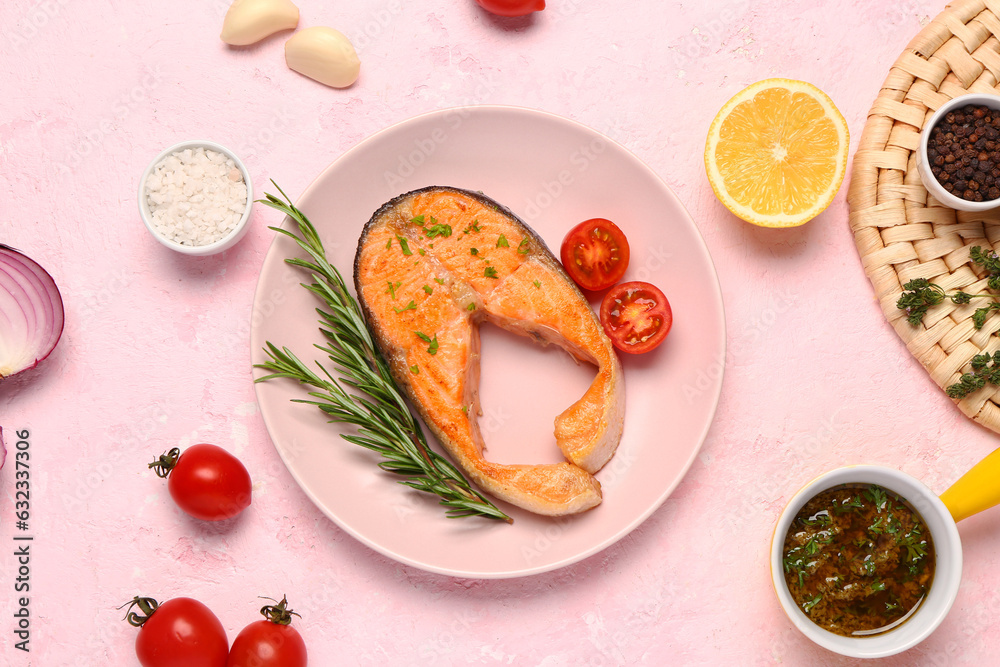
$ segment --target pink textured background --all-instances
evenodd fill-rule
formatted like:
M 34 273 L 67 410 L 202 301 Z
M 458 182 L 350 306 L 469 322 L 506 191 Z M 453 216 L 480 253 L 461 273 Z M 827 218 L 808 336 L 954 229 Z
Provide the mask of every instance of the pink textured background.
M 114 608 L 136 594 L 197 597 L 218 613 L 231 638 L 256 615 L 257 595 L 288 595 L 303 618 L 298 623 L 316 665 L 530 664 L 547 666 L 665 664 L 849 664 L 803 639 L 781 613 L 770 587 L 766 553 L 774 520 L 790 495 L 813 475 L 846 462 L 873 462 L 902 468 L 939 492 L 997 444 L 997 437 L 966 420 L 929 379 L 884 322 L 860 265 L 847 224 L 846 183 L 832 208 L 801 229 L 772 231 L 753 228 L 732 217 L 714 198 L 703 171 L 702 150 L 709 123 L 722 104 L 745 85 L 770 75 L 810 80 L 831 95 L 847 119 L 856 145 L 868 110 L 889 67 L 906 43 L 944 5 L 926 0 L 809 3 L 550 0 L 548 10 L 528 20 L 502 20 L 483 13 L 471 0 L 341 3 L 301 0 L 302 25 L 332 25 L 354 39 L 363 63 L 361 80 L 349 90 L 327 89 L 284 68 L 282 34 L 253 47 L 230 49 L 217 40 L 227 2 L 214 1 L 4 0 L 0 15 L 0 241 L 20 248 L 49 268 L 66 298 L 67 328 L 55 354 L 31 374 L 0 384 L 0 426 L 32 431 L 32 653 L 13 650 L 12 465 L 0 472 L 0 660 L 11 665 L 135 665 L 132 630 Z M 204 137 L 229 145 L 245 157 L 259 192 L 273 177 L 294 197 L 332 160 L 370 133 L 424 111 L 471 103 L 502 103 L 539 108 L 583 122 L 625 145 L 660 173 L 692 214 L 715 259 L 726 303 L 729 347 L 722 398 L 713 427 L 696 463 L 672 497 L 633 534 L 599 555 L 555 572 L 517 580 L 465 581 L 426 573 L 386 560 L 342 532 L 311 504 L 283 468 L 258 415 L 249 369 L 249 311 L 257 274 L 279 215 L 258 206 L 247 238 L 223 256 L 184 258 L 156 244 L 140 224 L 134 203 L 137 177 L 158 150 L 181 139 Z M 953 612 L 929 640 L 886 665 L 987 665 L 1000 651 L 1000 602 L 996 595 L 1000 548 L 1000 510 L 962 522 L 966 569 Z M 240 519 L 223 526 L 204 525 L 181 515 L 145 464 L 161 451 L 202 441 L 219 442 L 242 457 L 255 479 L 254 504 Z

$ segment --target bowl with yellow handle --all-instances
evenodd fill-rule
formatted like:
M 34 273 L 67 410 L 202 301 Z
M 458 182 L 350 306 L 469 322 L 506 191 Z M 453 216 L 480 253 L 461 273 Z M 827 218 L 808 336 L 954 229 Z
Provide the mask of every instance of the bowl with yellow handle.
M 1000 450 L 994 451 L 939 496 L 914 477 L 891 468 L 872 465 L 845 466 L 828 472 L 808 483 L 792 497 L 779 517 L 772 540 L 770 561 L 772 581 L 779 603 L 791 622 L 808 638 L 831 651 L 856 658 L 878 658 L 896 654 L 913 647 L 930 635 L 944 619 L 957 596 L 962 572 L 962 549 L 956 522 L 1000 503 Z

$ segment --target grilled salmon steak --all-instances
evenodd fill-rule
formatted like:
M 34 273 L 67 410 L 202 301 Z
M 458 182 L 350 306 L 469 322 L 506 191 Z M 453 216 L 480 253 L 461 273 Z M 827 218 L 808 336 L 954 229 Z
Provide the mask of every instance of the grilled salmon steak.
M 602 501 L 600 484 L 592 475 L 612 457 L 621 437 L 624 417 L 624 381 L 619 361 L 593 310 L 541 239 L 510 211 L 481 194 L 448 187 L 430 187 L 400 195 L 382 206 L 365 226 L 360 239 L 354 269 L 356 291 L 369 326 L 398 384 L 402 386 L 425 423 L 469 477 L 487 492 L 514 505 L 539 514 L 562 515 L 586 511 Z M 555 418 L 555 440 L 568 461 L 554 464 L 496 464 L 484 458 L 484 442 L 477 422 L 480 363 L 479 325 L 483 320 L 544 344 L 555 343 L 579 360 L 595 364 L 598 373 L 584 396 Z

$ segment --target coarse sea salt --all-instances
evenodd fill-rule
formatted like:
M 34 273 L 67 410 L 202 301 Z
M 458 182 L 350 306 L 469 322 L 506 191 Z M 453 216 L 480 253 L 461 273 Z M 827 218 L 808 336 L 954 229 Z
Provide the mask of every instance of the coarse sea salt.
M 151 171 L 145 182 L 145 195 L 154 229 L 164 238 L 186 246 L 203 246 L 219 241 L 230 234 L 236 227 L 247 208 L 247 189 L 242 173 L 233 160 L 224 154 L 199 147 L 177 151 L 162 159 Z

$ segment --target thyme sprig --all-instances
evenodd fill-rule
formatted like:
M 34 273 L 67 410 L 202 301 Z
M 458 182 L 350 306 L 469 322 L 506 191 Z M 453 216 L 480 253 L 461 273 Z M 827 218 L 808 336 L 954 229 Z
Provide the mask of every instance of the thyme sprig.
M 942 303 L 946 298 L 959 305 L 969 304 L 972 298 L 993 298 L 995 302 L 976 310 L 973 316 L 973 322 L 976 329 L 981 329 L 987 316 L 991 311 L 1000 309 L 996 294 L 969 294 L 961 290 L 949 295 L 942 287 L 924 278 L 909 280 L 903 287 L 903 292 L 897 302 L 897 307 L 907 312 L 907 321 L 914 326 L 920 324 L 928 309 L 932 306 Z M 970 260 L 981 267 L 987 273 L 987 286 L 989 290 L 1000 291 L 1000 256 L 994 251 L 984 251 L 981 246 L 972 246 L 970 250 Z
M 903 287 L 903 291 L 896 304 L 898 308 L 906 311 L 908 322 L 914 326 L 920 324 L 929 307 L 942 303 L 946 298 L 959 306 L 970 303 L 973 298 L 997 298 L 992 294 L 970 294 L 960 290 L 949 295 L 941 286 L 924 278 L 909 280 Z M 1000 309 L 1000 304 L 995 302 L 987 306 L 976 310 L 973 317 L 975 328 L 980 329 L 984 324 L 986 315 L 992 310 Z
M 941 286 L 923 278 L 909 280 L 903 287 L 903 291 L 896 304 L 898 308 L 906 311 L 907 321 L 914 326 L 920 324 L 928 309 L 948 299 L 959 305 L 969 304 L 973 298 L 992 298 L 992 302 L 974 311 L 972 318 L 974 328 L 978 330 L 984 326 L 987 317 L 991 312 L 1000 310 L 1000 296 L 994 293 L 980 294 L 970 294 L 960 290 L 949 295 Z M 1000 385 L 1000 351 L 993 355 L 986 353 L 974 356 L 970 363 L 973 372 L 964 373 L 957 382 L 945 388 L 947 395 L 954 399 L 960 399 L 989 384 Z M 980 246 L 972 246 L 970 250 L 970 260 L 985 271 L 988 289 L 1000 292 L 1000 255 L 992 250 L 985 250 Z
M 1000 385 L 1000 350 L 992 355 L 988 352 L 974 356 L 971 361 L 972 372 L 964 373 L 958 382 L 947 387 L 946 392 L 948 396 L 954 399 L 960 399 L 983 387 L 988 383 L 995 385 Z
M 296 402 L 315 405 L 333 421 L 357 426 L 356 434 L 340 434 L 345 440 L 380 454 L 383 459 L 378 464 L 381 469 L 402 476 L 401 484 L 438 496 L 449 517 L 479 516 L 513 523 L 512 519 L 472 486 L 449 461 L 429 448 L 419 421 L 410 411 L 392 377 L 387 363 L 374 344 L 357 301 L 349 292 L 341 274 L 327 259 L 318 233 L 303 213 L 294 206 L 286 194 L 272 181 L 285 200 L 268 193 L 259 202 L 284 213 L 296 223 L 298 233 L 275 227 L 270 228 L 291 238 L 310 258 L 286 258 L 285 262 L 308 271 L 313 283 L 301 285 L 320 298 L 328 310 L 318 308 L 320 329 L 328 342 L 317 346 L 334 364 L 339 381 L 317 360 L 315 372 L 286 347 L 280 348 L 267 341 L 265 351 L 271 360 L 254 366 L 272 372 L 254 381 L 261 382 L 277 378 L 290 378 L 315 389 L 307 393 L 312 399 L 292 399 Z M 362 393 L 345 391 L 345 385 Z
M 975 263 L 981 266 L 987 273 L 988 278 L 987 283 L 988 288 L 994 290 L 1000 290 L 1000 256 L 994 251 L 983 251 L 981 246 L 973 246 L 970 250 L 970 259 Z

